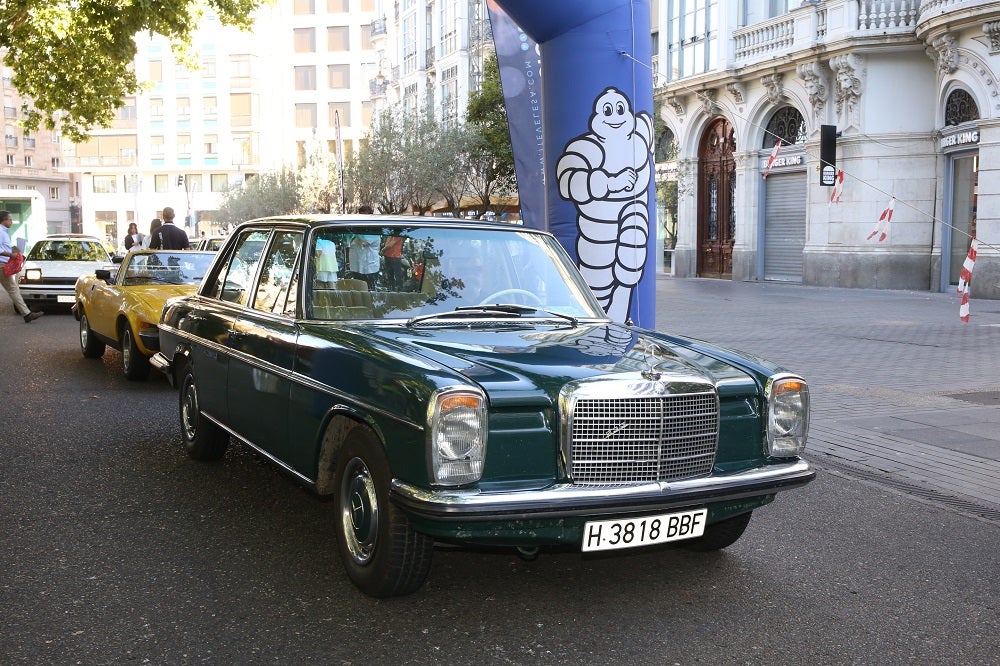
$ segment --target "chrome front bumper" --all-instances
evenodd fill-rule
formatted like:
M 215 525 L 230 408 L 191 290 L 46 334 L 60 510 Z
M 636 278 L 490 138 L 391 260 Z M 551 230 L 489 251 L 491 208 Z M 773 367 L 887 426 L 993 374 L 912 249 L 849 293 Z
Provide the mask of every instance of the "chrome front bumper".
M 565 483 L 555 484 L 545 489 L 501 492 L 483 491 L 479 489 L 423 489 L 395 479 L 392 485 L 393 499 L 402 509 L 425 518 L 445 521 L 530 520 L 580 516 L 597 516 L 652 511 L 758 497 L 805 485 L 815 478 L 816 473 L 806 461 L 798 459 L 789 462 L 768 465 L 736 473 L 687 480 L 619 486 L 582 486 Z

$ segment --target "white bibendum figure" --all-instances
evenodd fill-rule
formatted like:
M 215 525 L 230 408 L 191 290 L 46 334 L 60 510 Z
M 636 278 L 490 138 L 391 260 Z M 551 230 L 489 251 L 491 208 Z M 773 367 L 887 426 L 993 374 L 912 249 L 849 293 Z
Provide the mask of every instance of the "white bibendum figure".
M 648 189 L 651 178 L 651 158 L 653 147 L 653 121 L 647 112 L 633 113 L 629 98 L 617 88 L 609 87 L 596 98 L 590 121 L 590 131 L 569 141 L 555 166 L 560 197 L 575 203 L 579 236 L 576 244 L 579 268 L 606 312 L 613 321 L 624 322 L 628 317 L 634 288 L 643 276 L 649 230 L 648 215 Z

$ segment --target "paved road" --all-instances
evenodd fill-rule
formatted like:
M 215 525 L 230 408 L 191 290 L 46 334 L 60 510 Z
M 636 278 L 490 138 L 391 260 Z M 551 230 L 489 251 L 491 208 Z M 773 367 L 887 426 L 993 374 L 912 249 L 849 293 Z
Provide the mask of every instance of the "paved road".
M 100 362 L 81 358 L 71 316 L 51 314 L 28 326 L 0 305 L 0 664 L 622 664 L 985 664 L 995 660 L 1000 576 L 995 575 L 1000 526 L 985 516 L 864 477 L 871 465 L 828 465 L 837 442 L 822 442 L 810 456 L 822 469 L 818 481 L 757 512 L 745 537 L 726 552 L 707 556 L 669 549 L 603 558 L 556 552 L 527 563 L 510 553 L 439 549 L 426 587 L 409 598 L 377 602 L 360 595 L 345 578 L 334 549 L 329 503 L 317 499 L 237 445 L 219 465 L 188 461 L 179 446 L 175 393 L 159 376 L 141 384 L 123 380 L 113 350 Z M 917 294 L 848 294 L 773 285 L 729 285 L 688 279 L 659 283 L 664 328 L 714 338 L 719 327 L 728 343 L 772 355 L 812 380 L 817 429 L 906 413 L 898 398 L 883 402 L 882 392 L 939 400 L 945 393 L 989 390 L 987 379 L 962 381 L 960 372 L 944 367 L 929 373 L 941 386 L 931 386 L 890 351 L 902 347 L 938 365 L 946 354 L 941 344 L 878 342 L 871 351 L 829 350 L 815 338 L 833 326 L 810 321 L 812 300 L 868 302 L 867 315 L 836 330 L 882 340 L 899 316 L 881 317 L 895 300 L 940 302 L 942 318 L 926 324 L 944 333 L 954 325 L 966 351 L 981 352 L 975 328 L 950 321 L 947 299 Z M 856 389 L 880 388 L 876 412 L 851 411 Z M 759 297 L 748 318 L 722 310 Z M 762 311 L 775 293 L 782 315 Z M 774 324 L 763 328 L 749 320 L 767 318 Z M 996 329 L 984 329 L 996 350 Z M 985 319 L 989 303 L 973 309 Z M 956 411 L 964 401 L 946 398 Z M 904 341 L 923 337 L 913 329 Z

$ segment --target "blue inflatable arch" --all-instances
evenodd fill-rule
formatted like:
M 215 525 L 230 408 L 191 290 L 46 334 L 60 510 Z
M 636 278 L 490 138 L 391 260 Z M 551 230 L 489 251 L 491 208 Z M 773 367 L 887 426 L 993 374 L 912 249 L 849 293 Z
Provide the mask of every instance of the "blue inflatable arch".
M 550 230 L 573 256 L 610 318 L 652 328 L 655 320 L 655 190 L 653 160 L 654 143 L 649 0 L 574 0 L 570 2 L 539 2 L 535 0 L 489 0 L 518 176 L 522 213 L 526 225 Z M 543 178 L 532 177 L 531 170 L 542 171 Z

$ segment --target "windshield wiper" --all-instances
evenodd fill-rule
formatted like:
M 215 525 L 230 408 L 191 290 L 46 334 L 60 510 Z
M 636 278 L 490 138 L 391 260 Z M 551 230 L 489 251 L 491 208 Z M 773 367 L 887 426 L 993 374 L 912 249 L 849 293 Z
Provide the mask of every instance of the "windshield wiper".
M 416 316 L 407 321 L 407 326 L 411 326 L 424 321 L 449 318 L 470 319 L 485 317 L 501 317 L 505 319 L 520 318 L 525 314 L 536 312 L 541 312 L 551 316 L 569 322 L 573 327 L 577 326 L 577 319 L 572 316 L 538 307 L 516 304 L 489 304 L 487 305 L 459 306 L 453 310 Z
M 569 322 L 575 327 L 578 323 L 577 318 L 567 314 L 544 308 L 535 306 L 509 303 L 499 304 L 494 304 L 471 306 L 459 306 L 456 310 L 476 309 L 480 309 L 492 312 L 501 312 L 521 315 L 536 312 L 540 312 Z

